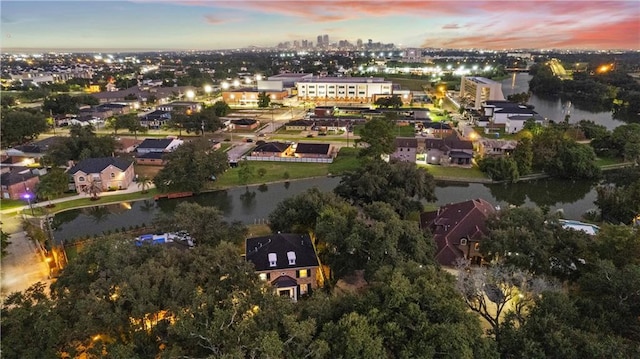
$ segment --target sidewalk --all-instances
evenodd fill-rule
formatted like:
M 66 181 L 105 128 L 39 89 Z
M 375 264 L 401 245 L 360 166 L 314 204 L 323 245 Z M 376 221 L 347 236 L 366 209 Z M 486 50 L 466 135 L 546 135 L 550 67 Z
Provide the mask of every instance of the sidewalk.
M 79 199 L 88 198 L 91 196 L 87 194 L 77 194 L 77 195 L 61 198 L 56 199 L 49 201 L 48 200 L 32 204 L 31 206 L 34 208 L 44 207 L 50 204 L 55 204 Z M 101 192 L 99 195 L 101 198 L 109 196 L 125 194 L 141 192 L 142 190 L 134 181 L 127 189 L 114 191 Z M 28 204 L 23 206 L 0 210 L 0 214 L 9 214 L 20 213 L 24 210 L 30 208 Z M 150 186 L 146 189 L 149 190 L 155 188 L 154 184 L 150 184 Z

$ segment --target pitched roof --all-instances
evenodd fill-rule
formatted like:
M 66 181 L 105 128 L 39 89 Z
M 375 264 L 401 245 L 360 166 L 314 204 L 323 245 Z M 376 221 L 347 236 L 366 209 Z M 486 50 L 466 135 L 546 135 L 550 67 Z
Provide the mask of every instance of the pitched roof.
M 328 154 L 330 149 L 331 144 L 319 143 L 298 143 L 296 149 L 295 153 L 306 154 Z
M 266 142 L 266 143 L 259 145 L 253 149 L 253 152 L 267 152 L 280 153 L 286 151 L 291 145 L 287 143 L 279 142 Z
M 242 119 L 237 119 L 231 120 L 231 123 L 237 125 L 252 125 L 258 122 L 257 120 L 244 118 Z
M 148 138 L 138 145 L 137 149 L 165 149 L 172 143 L 173 139 L 150 139 Z
M 105 157 L 101 158 L 89 158 L 81 161 L 77 164 L 68 170 L 68 173 L 73 175 L 79 171 L 81 171 L 87 174 L 95 173 L 99 173 L 111 165 L 118 168 L 123 171 L 124 171 L 133 164 L 132 163 L 123 159 L 114 157 Z
M 424 128 L 428 128 L 444 130 L 450 130 L 452 129 L 450 125 L 446 123 L 440 122 L 435 122 L 427 121 L 422 123 Z
M 447 266 L 453 265 L 456 259 L 464 256 L 462 252 L 458 247 L 460 244 L 460 239 L 465 238 L 476 241 L 480 240 L 487 232 L 485 222 L 489 215 L 495 212 L 494 207 L 488 202 L 482 199 L 476 199 L 452 204 L 450 204 L 440 207 L 437 211 L 429 212 L 423 212 L 420 216 L 421 228 L 430 230 L 437 247 L 436 260 L 441 264 Z
M 285 126 L 313 126 L 315 122 L 310 120 L 303 120 L 299 119 L 301 120 L 293 120 L 286 123 Z
M 418 146 L 418 142 L 416 138 L 401 138 L 399 137 L 395 139 L 395 143 L 396 147 L 402 147 L 417 148 Z
M 261 237 L 248 238 L 246 241 L 246 259 L 254 264 L 256 271 L 263 271 L 279 269 L 313 267 L 319 265 L 313 245 L 308 234 L 281 234 L 279 233 Z M 293 252 L 295 255 L 295 264 L 290 265 L 288 252 Z M 276 266 L 270 266 L 270 261 L 269 254 L 275 254 Z
M 167 153 L 161 152 L 148 152 L 136 156 L 136 158 L 143 159 L 162 159 L 166 154 Z
M 9 172 L 4 173 L 0 175 L 0 184 L 3 186 L 9 186 L 20 183 L 24 182 L 34 177 L 37 177 L 38 175 L 27 169 L 17 167 L 13 169 Z
M 54 145 L 65 138 L 61 136 L 54 136 L 52 137 L 44 138 L 44 139 L 32 142 L 26 145 L 18 146 L 15 148 L 25 153 L 43 153 L 47 151 L 50 146 Z

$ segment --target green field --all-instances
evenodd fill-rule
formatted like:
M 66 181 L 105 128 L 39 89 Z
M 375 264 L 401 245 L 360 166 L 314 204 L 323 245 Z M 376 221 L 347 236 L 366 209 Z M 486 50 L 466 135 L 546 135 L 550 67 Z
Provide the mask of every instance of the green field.
M 285 172 L 289 174 L 289 179 L 297 179 L 321 176 L 326 176 L 329 172 L 329 164 L 323 163 L 303 163 L 281 162 L 251 161 L 247 163 L 254 170 L 254 174 L 246 185 L 266 183 L 285 180 Z M 207 189 L 215 189 L 232 187 L 244 185 L 240 180 L 238 175 L 239 167 L 230 169 L 220 176 L 217 181 L 211 183 Z M 263 167 L 266 171 L 264 177 L 258 177 L 258 170 Z
M 430 81 L 425 79 L 402 78 L 400 77 L 389 77 L 384 80 L 391 81 L 395 84 L 399 84 L 403 89 L 407 89 L 413 91 L 424 91 L 423 86 L 429 85 Z
M 329 172 L 333 175 L 340 175 L 348 171 L 356 170 L 360 165 L 360 161 L 358 157 L 359 149 L 351 147 L 344 147 L 340 149 L 339 154 L 329 166 Z

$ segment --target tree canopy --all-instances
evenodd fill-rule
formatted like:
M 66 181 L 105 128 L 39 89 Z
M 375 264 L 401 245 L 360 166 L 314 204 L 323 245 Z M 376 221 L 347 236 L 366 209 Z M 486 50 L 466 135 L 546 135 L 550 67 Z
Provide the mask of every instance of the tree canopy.
M 174 151 L 166 155 L 167 163 L 154 178 L 154 185 L 161 191 L 187 191 L 198 193 L 204 189 L 206 183 L 212 179 L 212 177 L 217 177 L 229 168 L 228 158 L 226 153 L 212 149 L 208 141 L 201 139 L 186 142 Z
M 44 132 L 48 129 L 48 125 L 45 116 L 39 112 L 34 113 L 30 111 L 20 110 L 4 110 L 0 122 L 0 135 L 3 148 L 15 145 L 19 145 L 36 138 L 39 134 Z
M 365 143 L 367 146 L 360 151 L 360 156 L 366 157 L 377 158 L 384 154 L 392 154 L 395 150 L 395 135 L 394 131 L 395 127 L 395 123 L 390 119 L 377 117 L 368 121 L 364 126 L 360 132 L 360 139 L 356 140 L 357 144 Z
M 116 139 L 112 136 L 97 136 L 94 131 L 92 126 L 71 125 L 69 137 L 65 137 L 50 147 L 45 157 L 46 161 L 54 165 L 66 165 L 69 160 L 77 161 L 89 158 L 111 157 L 116 149 Z

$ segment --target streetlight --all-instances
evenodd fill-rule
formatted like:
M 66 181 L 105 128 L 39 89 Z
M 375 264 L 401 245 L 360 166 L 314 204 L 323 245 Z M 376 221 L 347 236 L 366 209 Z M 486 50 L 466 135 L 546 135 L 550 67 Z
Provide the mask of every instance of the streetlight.
M 22 196 L 28 201 L 28 206 L 30 207 L 32 215 L 33 216 L 35 217 L 34 210 L 31 201 L 31 195 L 30 193 L 26 193 Z
M 240 85 L 240 81 L 236 79 L 236 80 L 233 81 L 233 86 L 235 87 L 239 87 Z
M 228 82 L 224 81 L 226 82 L 222 82 L 221 86 L 223 90 L 225 90 L 229 89 L 230 86 Z
M 186 91 L 185 95 L 189 100 L 193 100 L 195 97 L 195 92 L 193 90 L 190 90 Z

